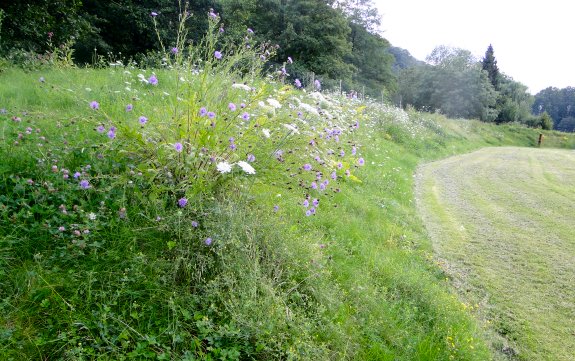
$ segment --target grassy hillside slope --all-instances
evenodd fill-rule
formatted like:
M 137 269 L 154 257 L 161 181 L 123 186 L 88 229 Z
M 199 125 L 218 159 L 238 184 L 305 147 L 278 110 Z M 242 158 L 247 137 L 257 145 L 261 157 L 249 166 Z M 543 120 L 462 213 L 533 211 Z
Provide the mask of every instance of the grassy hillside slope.
M 267 81 L 235 70 L 233 64 L 222 62 L 197 72 L 156 71 L 157 86 L 150 83 L 151 71 L 120 67 L 100 70 L 58 69 L 27 73 L 12 69 L 0 74 L 0 295 L 0 354 L 2 359 L 152 359 L 465 360 L 489 360 L 492 351 L 484 336 L 484 327 L 473 315 L 478 310 L 460 301 L 433 257 L 431 245 L 414 207 L 413 176 L 419 163 L 488 146 L 506 145 L 535 146 L 538 131 L 509 125 L 498 127 L 468 120 L 448 120 L 441 116 L 403 111 L 387 106 L 297 90 L 283 85 L 280 80 Z M 546 131 L 545 146 L 575 147 L 575 137 Z M 242 159 L 255 168 L 255 175 L 242 163 Z

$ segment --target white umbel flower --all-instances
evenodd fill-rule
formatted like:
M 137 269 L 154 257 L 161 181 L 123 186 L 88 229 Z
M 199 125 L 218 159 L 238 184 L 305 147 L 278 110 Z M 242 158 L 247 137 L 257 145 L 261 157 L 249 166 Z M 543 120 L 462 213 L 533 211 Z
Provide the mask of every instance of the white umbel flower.
M 290 124 L 284 124 L 282 125 L 293 133 L 298 134 L 299 134 L 299 130 L 294 125 Z
M 232 88 L 241 89 L 242 89 L 246 91 L 251 91 L 251 88 L 248 86 L 244 84 L 240 84 L 236 83 L 234 84 L 232 84 Z
M 282 106 L 276 99 L 270 98 L 268 100 L 267 98 L 267 103 L 273 107 L 277 109 L 281 108 Z
M 314 107 L 308 104 L 302 102 L 299 106 L 303 109 L 309 113 L 311 113 L 319 116 L 319 114 L 318 110 Z
M 248 163 L 244 161 L 239 161 L 236 163 L 245 173 L 250 174 L 255 174 L 256 172 L 254 168 Z
M 229 163 L 225 162 L 219 162 L 216 167 L 219 172 L 223 174 L 231 172 L 232 168 L 232 167 Z

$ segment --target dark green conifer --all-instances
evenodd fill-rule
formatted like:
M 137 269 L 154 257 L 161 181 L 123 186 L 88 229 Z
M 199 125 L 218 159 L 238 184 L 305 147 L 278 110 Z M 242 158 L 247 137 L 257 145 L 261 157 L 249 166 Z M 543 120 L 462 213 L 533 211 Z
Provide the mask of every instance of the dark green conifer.
M 491 43 L 488 48 L 482 61 L 482 66 L 483 70 L 487 71 L 490 81 L 493 86 L 496 90 L 499 90 L 499 85 L 500 75 L 499 70 L 497 66 L 497 62 L 494 56 L 494 51 Z

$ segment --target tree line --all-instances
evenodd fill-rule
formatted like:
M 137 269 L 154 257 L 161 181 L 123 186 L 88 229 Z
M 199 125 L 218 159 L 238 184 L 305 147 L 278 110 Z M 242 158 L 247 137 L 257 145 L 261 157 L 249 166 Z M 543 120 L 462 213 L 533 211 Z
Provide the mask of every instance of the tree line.
M 188 3 L 176 0 L 26 0 L 0 3 L 0 51 L 4 54 L 28 52 L 40 55 L 61 44 L 71 45 L 77 64 L 93 64 L 99 59 L 132 59 L 145 66 L 161 58 L 159 36 L 162 44 L 175 44 L 180 14 L 186 9 L 193 14 L 186 26 L 189 45 L 198 44 L 208 29 L 208 13 L 217 14 L 222 22 L 222 41 L 244 41 L 247 29 L 254 32 L 249 36 L 255 42 L 276 44 L 276 53 L 268 60 L 271 65 L 284 67 L 293 79 L 301 79 L 306 85 L 318 77 L 325 86 L 348 92 L 356 91 L 378 99 L 394 100 L 399 105 L 426 111 L 437 111 L 452 117 L 474 118 L 496 123 L 521 122 L 530 126 L 574 131 L 575 125 L 575 89 L 548 88 L 533 96 L 527 92 L 527 87 L 499 70 L 492 45 L 488 47 L 483 59 L 476 59 L 468 50 L 441 46 L 434 49 L 424 62 L 416 60 L 405 50 L 391 46 L 379 31 L 381 18 L 372 0 L 195 0 Z M 153 27 L 152 13 L 157 24 L 157 29 Z
M 187 25 L 189 44 L 198 44 L 208 29 L 208 13 L 216 14 L 220 17 L 223 27 L 222 42 L 242 40 L 248 28 L 253 32 L 253 37 L 256 41 L 277 43 L 277 52 L 270 61 L 280 65 L 289 57 L 295 61 L 284 66 L 293 79 L 308 79 L 310 74 L 322 79 L 324 84 L 341 87 L 343 91 L 360 90 L 374 96 L 380 96 L 384 90 L 395 89 L 396 80 L 391 68 L 394 58 L 386 50 L 390 43 L 377 32 L 381 20 L 372 0 L 195 0 L 186 4 L 176 0 L 29 0 L 1 4 L 4 20 L 1 29 L 0 45 L 5 53 L 10 49 L 20 49 L 40 53 L 48 51 L 50 44 L 61 44 L 73 38 L 74 59 L 77 63 L 90 64 L 99 56 L 111 54 L 116 58 L 142 60 L 150 52 L 160 50 L 157 35 L 152 25 L 151 13 L 155 12 L 158 32 L 164 44 L 175 44 L 177 25 L 184 7 L 193 15 Z

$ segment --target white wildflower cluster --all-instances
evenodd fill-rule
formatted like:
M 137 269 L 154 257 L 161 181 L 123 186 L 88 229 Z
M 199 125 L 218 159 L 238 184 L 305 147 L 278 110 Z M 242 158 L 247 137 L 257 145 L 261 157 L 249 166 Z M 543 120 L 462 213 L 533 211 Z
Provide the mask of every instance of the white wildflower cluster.
M 245 90 L 246 91 L 252 91 L 252 88 L 247 85 L 243 84 L 234 83 L 233 85 L 232 83 L 232 88 Z
M 256 171 L 252 165 L 245 161 L 239 161 L 234 164 L 236 165 L 242 169 L 246 174 L 252 174 L 250 175 L 256 174 Z M 216 168 L 221 174 L 231 173 L 232 169 L 233 164 L 231 164 L 225 161 L 217 163 Z

